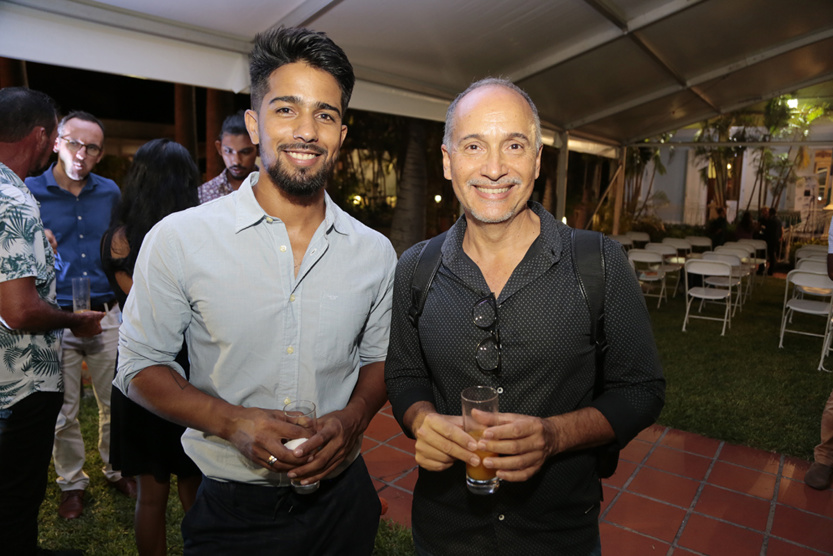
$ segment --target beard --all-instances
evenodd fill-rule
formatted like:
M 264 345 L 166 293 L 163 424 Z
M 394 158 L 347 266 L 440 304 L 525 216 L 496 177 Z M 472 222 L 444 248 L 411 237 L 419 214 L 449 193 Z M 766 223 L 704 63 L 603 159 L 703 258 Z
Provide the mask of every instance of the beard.
M 297 169 L 293 172 L 286 168 L 285 164 L 277 157 L 274 162 L 266 167 L 267 172 L 274 183 L 282 190 L 290 196 L 301 198 L 309 198 L 315 196 L 320 190 L 326 186 L 328 179 L 332 173 L 336 162 L 336 158 L 326 161 L 317 171 L 307 168 Z M 317 147 L 304 146 L 303 149 L 322 155 L 326 155 L 326 151 Z M 297 145 L 285 145 L 280 148 L 297 148 Z

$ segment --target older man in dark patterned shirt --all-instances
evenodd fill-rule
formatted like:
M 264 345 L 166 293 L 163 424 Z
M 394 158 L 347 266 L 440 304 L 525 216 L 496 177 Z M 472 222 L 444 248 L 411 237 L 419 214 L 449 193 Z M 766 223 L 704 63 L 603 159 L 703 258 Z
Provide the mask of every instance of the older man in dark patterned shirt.
M 416 438 L 416 462 L 421 466 L 414 492 L 412 523 L 417 554 L 422 556 L 522 554 L 601 555 L 598 521 L 601 495 L 595 447 L 612 443 L 621 448 L 658 417 L 664 401 L 664 381 L 645 303 L 638 284 L 622 250 L 611 240 L 605 239 L 604 327 L 609 347 L 604 360 L 602 393 L 594 397 L 595 351 L 589 340 L 590 314 L 577 282 L 572 255 L 572 230 L 529 199 L 540 168 L 542 144 L 537 110 L 527 94 L 506 80 L 487 79 L 474 84 L 449 106 L 442 149 L 445 177 L 450 180 L 465 213 L 443 239 L 441 266 L 433 280 L 417 329 L 408 319 L 411 280 L 422 245 L 409 249 L 399 261 L 395 283 L 386 382 L 394 413 L 405 431 Z M 499 419 L 476 440 L 462 429 L 460 390 L 473 385 L 492 386 L 499 394 Z M 493 494 L 479 495 L 467 491 L 464 464 L 480 465 L 479 450 L 495 455 L 482 457 L 483 467 L 494 470 L 502 485 Z M 490 338 L 497 353 L 494 366 L 484 366 L 475 355 Z M 493 308 L 487 323 L 474 319 L 474 308 L 487 303 Z
M 250 173 L 258 169 L 255 162 L 258 154 L 257 148 L 252 142 L 245 126 L 244 111 L 241 110 L 225 119 L 223 123 L 220 137 L 215 142 L 215 147 L 222 158 L 226 167 L 219 175 L 205 183 L 198 188 L 198 195 L 200 204 L 229 194 L 237 190 Z

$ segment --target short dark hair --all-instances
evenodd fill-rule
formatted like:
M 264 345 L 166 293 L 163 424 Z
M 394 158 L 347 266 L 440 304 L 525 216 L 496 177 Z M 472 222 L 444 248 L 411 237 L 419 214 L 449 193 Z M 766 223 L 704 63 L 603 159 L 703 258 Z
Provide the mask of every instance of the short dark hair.
M 58 125 L 58 131 L 59 135 L 63 135 L 63 129 L 70 120 L 76 119 L 93 123 L 99 126 L 103 135 L 105 132 L 105 128 L 103 123 L 95 116 L 85 111 L 72 111 L 63 117 Z
M 257 111 L 268 89 L 268 79 L 275 70 L 287 64 L 301 62 L 331 74 L 337 82 L 341 91 L 341 111 L 343 116 L 347 109 L 355 82 L 355 78 L 352 66 L 343 50 L 338 46 L 323 32 L 317 32 L 304 28 L 291 28 L 277 27 L 260 33 L 255 37 L 254 46 L 250 54 L 250 71 L 252 108 Z
M 44 127 L 50 136 L 56 125 L 57 110 L 55 103 L 52 98 L 42 92 L 24 87 L 7 87 L 0 90 L 0 142 L 9 143 L 15 143 L 24 139 L 34 128 L 39 126 Z
M 153 226 L 168 214 L 198 205 L 197 189 L 201 182 L 199 171 L 193 159 L 187 149 L 178 143 L 166 138 L 152 140 L 144 144 L 136 152 L 132 164 L 125 178 L 122 200 L 117 210 L 116 225 L 123 226 L 130 250 L 127 258 L 128 268 L 133 268 L 144 237 Z
M 248 131 L 245 122 L 245 110 L 241 110 L 229 116 L 223 121 L 220 136 L 217 138 L 221 140 L 223 135 L 227 134 L 232 135 L 244 135 L 248 136 Z

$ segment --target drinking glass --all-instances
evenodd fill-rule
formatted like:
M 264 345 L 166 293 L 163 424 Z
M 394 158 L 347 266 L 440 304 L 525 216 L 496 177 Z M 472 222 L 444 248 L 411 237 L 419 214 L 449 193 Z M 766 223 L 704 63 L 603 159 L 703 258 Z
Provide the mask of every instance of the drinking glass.
M 90 281 L 89 277 L 74 277 L 72 280 L 73 302 L 73 311 L 76 313 L 90 311 Z
M 461 397 L 464 430 L 476 440 L 480 439 L 484 430 L 496 422 L 496 418 L 489 418 L 489 416 L 496 417 L 498 410 L 498 393 L 494 388 L 486 386 L 475 386 L 464 389 L 461 393 Z M 475 494 L 485 495 L 495 493 L 499 487 L 500 482 L 496 475 L 496 470 L 483 467 L 483 458 L 498 455 L 490 451 L 476 450 L 476 454 L 480 459 L 480 465 L 473 466 L 467 462 L 466 467 L 466 483 L 469 491 Z M 472 414 L 474 409 L 482 413 L 476 416 Z
M 316 432 L 316 406 L 314 402 L 306 400 L 298 400 L 285 405 L 283 411 L 288 422 L 305 429 L 304 435 L 296 439 L 291 440 L 284 445 L 289 449 L 293 450 L 302 444 Z M 296 493 L 303 494 L 308 494 L 316 491 L 319 487 L 320 481 L 308 484 L 301 484 L 300 480 L 296 479 L 292 479 L 291 484 Z

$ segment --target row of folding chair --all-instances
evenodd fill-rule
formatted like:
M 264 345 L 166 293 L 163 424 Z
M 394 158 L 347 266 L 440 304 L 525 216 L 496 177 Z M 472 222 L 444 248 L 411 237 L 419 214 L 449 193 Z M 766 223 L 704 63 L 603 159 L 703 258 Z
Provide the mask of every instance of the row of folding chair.
M 828 246 L 824 245 L 815 245 L 811 244 L 809 245 L 805 245 L 796 250 L 795 255 L 796 261 L 806 258 L 821 258 L 826 259 L 828 252 Z

